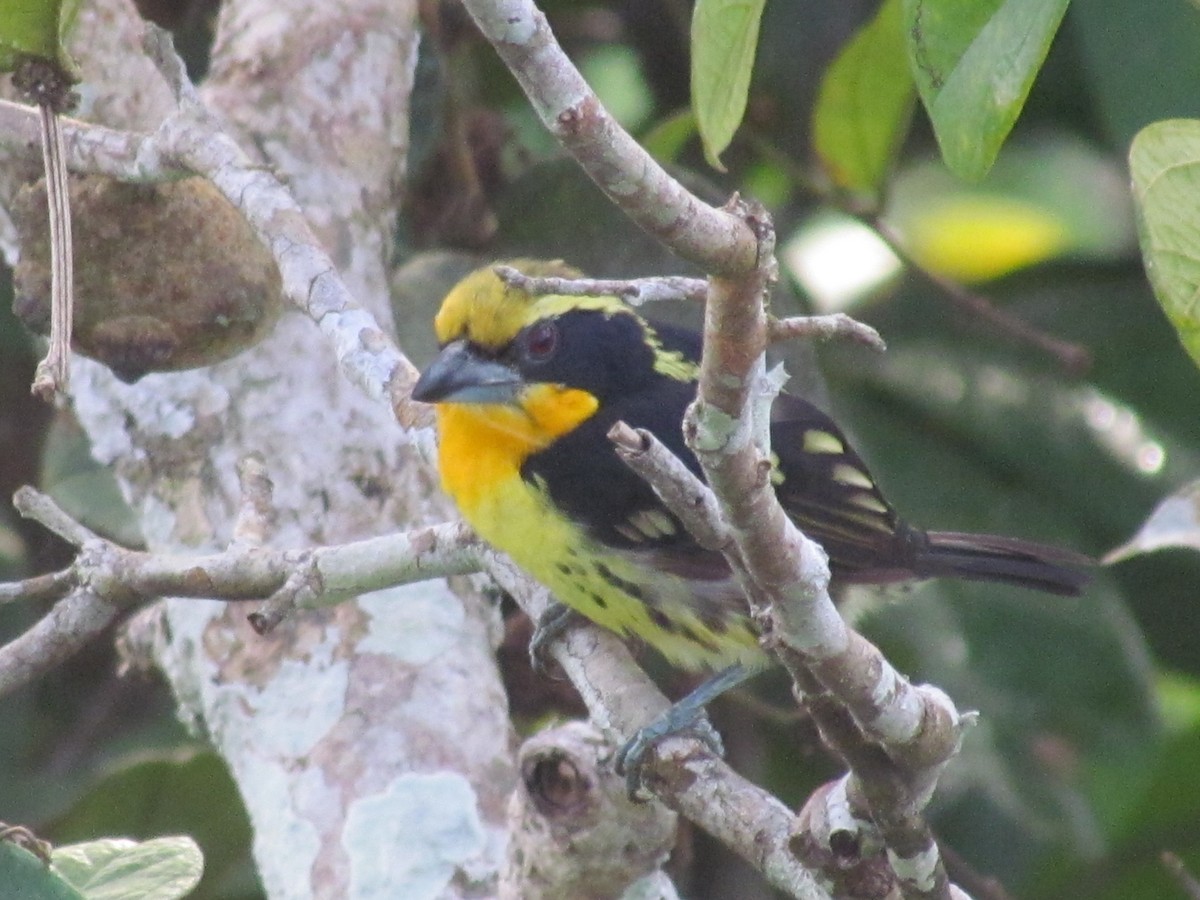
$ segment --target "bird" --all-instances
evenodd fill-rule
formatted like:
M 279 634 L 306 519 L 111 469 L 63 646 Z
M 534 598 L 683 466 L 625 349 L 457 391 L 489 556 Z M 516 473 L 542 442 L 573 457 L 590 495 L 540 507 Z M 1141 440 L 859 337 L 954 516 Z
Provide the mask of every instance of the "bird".
M 622 462 L 606 434 L 618 420 L 651 433 L 702 479 L 702 469 L 683 438 L 683 414 L 696 395 L 702 339 L 696 331 L 652 320 L 615 296 L 535 294 L 504 281 L 491 265 L 466 275 L 444 298 L 433 322 L 440 350 L 413 386 L 413 400 L 435 404 L 440 482 L 472 529 L 550 590 L 562 607 L 652 647 L 679 669 L 713 674 L 710 679 L 631 739 L 617 756 L 634 792 L 643 755 L 663 734 L 690 729 L 714 744 L 702 707 L 714 696 L 769 666 L 744 597 L 723 554 L 701 547 L 645 481 Z M 1016 538 L 921 529 L 900 518 L 841 429 L 827 414 L 800 396 L 780 392 L 771 410 L 772 483 L 781 506 L 801 530 L 825 549 L 834 584 L 888 584 L 937 577 L 1000 582 L 1061 595 L 1079 595 L 1090 579 L 1091 560 L 1076 552 Z M 580 277 L 579 271 L 559 261 L 521 259 L 505 263 L 528 276 Z M 554 612 L 541 623 L 549 634 L 563 627 L 563 616 Z

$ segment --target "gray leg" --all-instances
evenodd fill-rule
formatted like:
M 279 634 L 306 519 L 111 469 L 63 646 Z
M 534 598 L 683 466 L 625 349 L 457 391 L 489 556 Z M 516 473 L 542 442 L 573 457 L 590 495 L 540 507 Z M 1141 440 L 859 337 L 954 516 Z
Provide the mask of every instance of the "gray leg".
M 638 731 L 618 752 L 616 760 L 616 772 L 625 776 L 627 789 L 631 799 L 635 799 L 641 782 L 641 770 L 646 752 L 664 737 L 677 734 L 688 734 L 703 742 L 719 756 L 724 752 L 720 738 L 707 719 L 704 707 L 719 695 L 756 675 L 758 670 L 748 670 L 740 664 L 735 664 L 716 674 L 669 708 L 661 717 Z

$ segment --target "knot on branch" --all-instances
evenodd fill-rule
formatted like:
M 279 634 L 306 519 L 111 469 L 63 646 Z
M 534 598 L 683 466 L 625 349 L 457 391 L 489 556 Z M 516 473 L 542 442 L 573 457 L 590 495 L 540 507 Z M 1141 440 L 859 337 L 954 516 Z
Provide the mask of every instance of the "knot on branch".
M 583 812 L 591 801 L 590 795 L 594 787 L 593 780 L 583 771 L 572 756 L 557 748 L 551 748 L 546 751 L 531 754 L 522 761 L 522 781 L 533 803 L 541 814 L 550 819 L 573 817 Z
M 72 568 L 79 586 L 89 589 L 93 594 L 115 606 L 122 607 L 135 603 L 142 598 L 128 585 L 128 576 L 124 569 L 124 560 L 128 552 L 102 539 L 96 538 L 85 541 L 80 547 Z
M 564 139 L 573 139 L 594 129 L 600 121 L 600 105 L 598 99 L 593 95 L 588 95 L 560 111 L 556 117 L 555 122 L 560 135 Z
M 523 782 L 510 798 L 508 816 L 512 838 L 499 894 L 513 896 L 503 885 L 518 886 L 522 897 L 551 898 L 570 896 L 620 896 L 631 883 L 656 869 L 670 851 L 675 835 L 676 815 L 660 805 L 633 803 L 626 796 L 624 780 L 616 775 L 610 763 L 611 747 L 597 728 L 589 723 L 573 722 L 536 734 L 523 745 L 518 761 Z
M 757 246 L 754 262 L 754 266 L 764 286 L 775 282 L 778 277 L 778 264 L 775 256 L 776 234 L 771 214 L 762 203 L 752 198 L 744 198 L 736 191 L 723 207 L 724 211 L 742 220 L 755 238 Z

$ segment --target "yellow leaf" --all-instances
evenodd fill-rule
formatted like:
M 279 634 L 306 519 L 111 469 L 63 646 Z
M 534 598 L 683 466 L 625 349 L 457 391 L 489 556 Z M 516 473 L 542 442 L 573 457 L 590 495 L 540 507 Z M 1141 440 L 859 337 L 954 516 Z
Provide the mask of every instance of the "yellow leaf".
M 1055 257 L 1070 244 L 1069 226 L 1052 212 L 1017 199 L 998 196 L 972 195 L 948 198 L 916 213 L 905 224 L 906 243 L 914 258 L 928 269 L 963 282 L 986 281 Z

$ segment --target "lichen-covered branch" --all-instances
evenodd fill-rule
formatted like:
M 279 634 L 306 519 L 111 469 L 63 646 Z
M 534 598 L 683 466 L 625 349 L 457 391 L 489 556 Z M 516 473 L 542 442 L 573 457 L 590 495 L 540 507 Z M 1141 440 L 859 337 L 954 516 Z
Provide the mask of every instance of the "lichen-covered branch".
M 153 554 L 174 557 L 218 555 L 232 544 L 243 508 L 234 468 L 250 451 L 262 454 L 277 485 L 273 523 L 241 516 L 238 539 L 282 550 L 344 545 L 446 519 L 449 511 L 420 452 L 432 450 L 431 429 L 398 427 L 389 404 L 404 389 L 390 379 L 404 368 L 391 341 L 388 296 L 398 185 L 403 183 L 408 144 L 409 103 L 418 42 L 414 0 L 358 0 L 352 5 L 296 0 L 225 0 L 218 15 L 209 71 L 197 94 L 221 126 L 174 98 L 140 46 L 144 25 L 130 0 L 96 0 L 82 5 L 70 46 L 89 84 L 89 114 L 133 138 L 96 138 L 96 156 L 116 147 L 134 169 L 154 162 L 163 175 L 212 168 L 211 180 L 258 229 L 279 265 L 288 299 L 307 314 L 282 316 L 270 333 L 231 360 L 124 384 L 89 359 L 73 359 L 72 402 L 97 459 L 114 473 Z M 254 855 L 267 896 L 351 896 L 369 884 L 388 884 L 396 895 L 464 896 L 495 880 L 502 857 L 505 801 L 515 780 L 506 701 L 493 654 L 501 632 L 496 610 L 459 578 L 404 585 L 298 615 L 267 635 L 257 635 L 236 606 L 176 597 L 157 607 L 161 628 L 145 643 L 179 700 L 179 714 L 206 735 L 233 773 L 254 830 Z M 0 202 L 7 206 L 31 168 L 28 145 L 0 140 Z M 438 828 L 429 827 L 428 809 L 436 807 Z M 20 252 L 4 232 L 5 252 Z M 402 840 L 411 854 L 391 853 Z
M 829 900 L 830 896 L 789 846 L 794 816 L 779 800 L 739 775 L 696 740 L 676 736 L 660 743 L 645 770 L 653 784 L 656 796 L 713 835 L 761 871 L 774 887 L 802 900 Z M 550 645 L 551 653 L 580 693 L 593 722 L 618 744 L 668 709 L 669 704 L 630 655 L 628 648 L 611 632 L 590 624 L 569 629 L 563 637 Z M 489 553 L 484 567 L 531 617 L 538 619 L 551 599 L 548 592 L 522 575 L 506 557 Z
M 708 293 L 708 281 L 678 275 L 625 279 L 603 279 L 530 276 L 509 265 L 496 265 L 493 270 L 505 283 L 533 295 L 616 296 L 633 306 L 668 300 L 704 301 Z M 768 342 L 775 343 L 804 338 L 823 341 L 837 339 L 852 340 L 879 352 L 886 350 L 886 344 L 875 329 L 843 313 L 823 315 L 798 316 L 781 319 L 768 316 Z
M 7 601 L 56 600 L 54 608 L 28 630 L 0 648 L 0 697 L 64 662 L 128 610 L 165 596 L 226 601 L 261 600 L 274 615 L 267 624 L 274 626 L 286 613 L 330 605 L 358 595 L 436 577 L 479 572 L 483 545 L 462 522 L 452 522 L 340 545 L 288 551 L 235 540 L 223 554 L 189 555 L 128 550 L 95 535 L 72 520 L 47 497 L 25 487 L 18 492 L 16 506 L 24 516 L 35 519 L 78 546 L 77 558 L 67 570 L 0 587 L 0 596 Z
M 961 722 L 950 700 L 934 688 L 911 686 L 868 642 L 844 624 L 827 594 L 828 570 L 822 551 L 797 531 L 775 500 L 762 443 L 763 424 L 776 388 L 761 367 L 769 327 L 762 299 L 771 271 L 766 263 L 757 278 L 734 281 L 714 278 L 707 310 L 705 359 L 700 390 L 685 431 L 712 484 L 711 490 L 679 463 L 650 435 L 616 427 L 610 435 L 623 459 L 648 480 L 659 495 L 705 546 L 725 552 L 769 638 L 796 681 L 798 697 L 807 705 L 826 741 L 852 771 L 839 796 L 863 812 L 853 834 L 853 848 L 885 847 L 893 876 L 905 897 L 947 897 L 950 888 L 933 839 L 921 816 L 942 766 L 957 751 Z M 850 863 L 845 848 L 850 830 L 827 824 L 837 808 L 811 802 L 804 813 L 809 826 L 841 846 L 814 844 L 811 832 L 798 841 L 807 862 L 820 870 L 831 865 L 844 874 Z M 770 248 L 769 222 L 748 207 L 743 212 L 764 231 L 766 256 Z M 854 858 L 868 868 L 878 865 L 877 853 Z
M 800 316 L 781 319 L 768 318 L 768 342 L 773 343 L 802 338 L 821 340 L 844 339 L 856 342 L 878 352 L 886 351 L 886 343 L 875 329 L 843 313 L 835 313 L 826 315 Z
M 707 292 L 706 280 L 679 276 L 665 276 L 631 279 L 601 279 L 530 276 L 511 266 L 497 265 L 493 269 L 505 283 L 534 295 L 553 294 L 575 296 L 617 296 L 634 306 L 657 301 L 681 299 L 703 301 Z
M 933 836 L 920 818 L 941 762 L 934 759 L 928 769 L 900 766 L 889 754 L 880 735 L 859 722 L 839 692 L 825 686 L 810 670 L 811 660 L 779 642 L 775 648 L 796 681 L 798 700 L 808 708 L 826 744 L 852 771 L 838 788 L 842 806 L 828 805 L 829 793 L 820 790 L 809 800 L 794 827 L 793 850 L 810 867 L 841 885 L 871 876 L 879 868 L 879 850 L 886 846 L 897 858 L 898 866 L 916 870 L 928 859 Z M 721 507 L 709 488 L 691 473 L 653 435 L 618 425 L 610 434 L 620 456 L 653 486 L 657 494 L 704 546 L 725 552 L 749 595 L 764 607 L 769 598 L 750 576 L 735 545 L 730 555 L 731 534 L 724 522 Z M 849 675 L 860 681 L 889 666 L 875 650 L 868 669 Z M 857 819 L 839 818 L 838 811 L 851 809 L 850 795 L 861 814 Z M 873 710 L 870 718 L 883 718 L 887 712 L 881 704 Z

